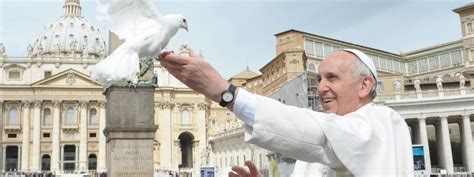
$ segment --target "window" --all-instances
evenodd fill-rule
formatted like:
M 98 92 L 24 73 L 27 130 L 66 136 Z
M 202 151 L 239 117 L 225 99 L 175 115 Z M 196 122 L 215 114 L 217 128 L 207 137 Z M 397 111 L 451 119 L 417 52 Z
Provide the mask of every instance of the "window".
M 423 59 L 419 60 L 419 71 L 422 72 L 427 71 L 428 69 L 428 60 L 426 59 Z
M 17 134 L 15 133 L 10 133 L 12 134 L 8 134 L 7 137 L 10 138 L 17 138 Z
M 66 113 L 66 119 L 65 124 L 67 125 L 71 124 L 75 124 L 76 122 L 75 116 L 75 112 L 73 108 L 72 107 L 68 107 Z
M 50 138 L 50 133 L 43 133 L 43 138 Z
M 96 170 L 97 168 L 97 156 L 95 154 L 91 154 L 90 156 L 89 154 L 88 161 L 88 170 Z
M 12 70 L 8 72 L 8 78 L 12 80 L 19 80 L 21 77 L 21 72 L 18 70 Z
M 430 70 L 438 69 L 439 67 L 439 63 L 438 56 L 433 56 L 429 58 L 429 60 Z
M 42 171 L 50 171 L 50 161 L 51 163 L 50 156 L 46 154 L 44 155 L 43 155 L 41 160 L 42 164 L 41 162 L 41 167 Z
M 383 83 L 382 81 L 377 81 L 377 88 L 376 89 L 377 93 L 383 93 L 384 90 Z
M 387 59 L 387 70 L 392 71 L 393 71 L 392 59 L 391 61 L 391 59 Z
M 332 49 L 331 45 L 329 45 L 325 44 L 324 47 L 324 57 L 326 57 L 330 54 L 332 53 Z
M 298 65 L 298 61 L 294 60 L 291 62 L 291 64 L 292 72 L 296 72 L 298 68 L 297 65 Z
M 376 67 L 376 68 L 380 68 L 379 64 L 379 60 L 377 56 L 370 56 L 370 57 L 373 61 Z
M 316 42 L 314 43 L 315 51 L 315 56 L 319 57 L 323 57 L 323 44 L 318 42 Z
M 43 110 L 43 125 L 50 125 L 52 122 L 51 117 L 51 113 L 50 109 L 47 108 Z
M 414 74 L 418 72 L 417 63 L 417 61 L 413 61 L 409 63 L 409 70 L 410 74 Z
M 51 71 L 45 71 L 44 73 L 44 77 L 45 79 L 51 77 L 52 73 Z
M 461 64 L 462 60 L 461 51 L 457 51 L 449 53 L 451 54 L 451 60 L 453 65 L 456 65 Z
M 472 22 L 471 24 L 471 22 L 467 22 L 466 24 L 467 32 L 469 33 L 473 32 Z
M 386 63 L 386 59 L 381 57 L 379 59 L 380 63 L 378 64 L 380 64 L 380 68 L 386 70 L 387 70 Z
M 443 54 L 441 54 L 440 57 L 440 66 L 441 68 L 446 67 L 448 67 L 450 65 L 449 54 L 447 53 Z
M 89 124 L 92 125 L 96 125 L 97 123 L 97 113 L 96 109 L 90 109 L 89 114 Z
M 191 121 L 189 115 L 189 111 L 186 109 L 184 109 L 181 114 L 181 120 L 182 122 L 180 123 L 185 124 L 191 124 Z
M 89 136 L 90 138 L 94 138 L 98 136 L 97 135 L 96 133 L 90 133 Z
M 315 54 L 314 49 L 313 41 L 309 40 L 305 40 L 305 51 L 308 55 L 312 55 L 313 56 Z
M 16 106 L 15 106 L 11 108 L 10 109 L 9 111 L 8 124 L 13 125 L 19 124 L 19 114 Z

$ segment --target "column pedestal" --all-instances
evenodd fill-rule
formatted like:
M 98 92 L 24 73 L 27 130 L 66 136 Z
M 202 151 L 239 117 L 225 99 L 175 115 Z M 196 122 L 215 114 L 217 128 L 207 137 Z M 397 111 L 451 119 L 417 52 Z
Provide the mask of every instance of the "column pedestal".
M 138 87 L 135 89 L 116 87 L 110 87 L 106 94 L 107 99 L 106 112 L 106 127 L 104 131 L 107 141 L 107 149 L 106 153 L 107 159 L 107 169 L 109 177 L 126 177 L 130 176 L 137 177 L 152 177 L 154 173 L 153 166 L 153 144 L 155 133 L 157 127 L 154 123 L 154 87 Z

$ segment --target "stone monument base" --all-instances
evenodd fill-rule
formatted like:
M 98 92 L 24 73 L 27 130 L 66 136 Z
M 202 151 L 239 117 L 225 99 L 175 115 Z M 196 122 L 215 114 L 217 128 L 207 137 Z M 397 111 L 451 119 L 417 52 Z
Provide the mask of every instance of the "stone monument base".
M 107 168 L 109 177 L 153 177 L 154 173 L 153 153 L 154 145 L 154 138 L 157 127 L 154 122 L 154 87 L 139 87 L 135 89 L 116 87 L 110 87 L 106 93 L 107 101 L 107 123 L 104 132 L 107 139 Z

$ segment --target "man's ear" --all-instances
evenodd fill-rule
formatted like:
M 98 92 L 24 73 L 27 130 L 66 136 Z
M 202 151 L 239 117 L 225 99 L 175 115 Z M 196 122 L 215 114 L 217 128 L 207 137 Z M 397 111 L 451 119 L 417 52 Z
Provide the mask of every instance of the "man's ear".
M 370 93 L 375 84 L 375 79 L 370 76 L 363 76 L 362 82 L 361 85 L 359 92 L 359 97 L 362 98 L 369 96 L 370 96 Z

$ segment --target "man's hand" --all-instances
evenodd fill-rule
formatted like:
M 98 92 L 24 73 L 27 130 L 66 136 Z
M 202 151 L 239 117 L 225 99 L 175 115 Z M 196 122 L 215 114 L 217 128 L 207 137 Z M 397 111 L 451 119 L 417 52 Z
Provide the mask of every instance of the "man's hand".
M 196 55 L 192 49 L 190 49 L 189 56 L 176 54 L 174 52 L 170 51 L 163 52 L 159 57 L 159 60 L 162 66 L 166 68 L 169 72 L 179 80 L 192 89 L 198 92 L 203 94 L 211 99 L 216 102 L 219 102 L 221 93 L 229 87 L 229 83 L 208 63 L 203 59 Z
M 258 172 L 258 170 L 255 165 L 252 161 L 245 161 L 245 165 L 248 167 L 249 171 L 248 171 L 242 167 L 237 166 L 233 166 L 232 169 L 232 171 L 228 173 L 228 176 L 231 177 L 240 177 L 238 176 L 245 177 L 263 177 L 263 175 Z

